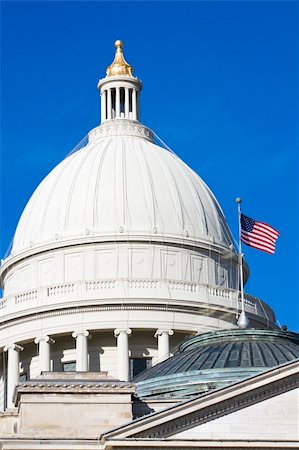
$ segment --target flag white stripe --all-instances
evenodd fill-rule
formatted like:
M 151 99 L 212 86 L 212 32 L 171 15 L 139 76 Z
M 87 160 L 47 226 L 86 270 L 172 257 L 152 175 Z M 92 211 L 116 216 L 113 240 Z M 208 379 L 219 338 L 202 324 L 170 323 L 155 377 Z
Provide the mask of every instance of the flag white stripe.
M 253 233 L 244 232 L 242 229 L 241 233 L 241 237 L 247 238 L 249 240 L 253 240 L 256 242 L 261 242 L 265 244 L 265 245 L 274 246 L 275 244 L 276 243 L 271 240 L 266 238 L 266 239 L 259 236 L 257 236 Z
M 266 225 L 260 222 L 255 222 L 254 228 L 260 229 L 262 231 L 270 235 L 271 237 L 276 238 L 279 236 L 279 232 L 278 232 L 271 227 L 265 226 Z
M 261 250 L 270 254 L 274 254 L 275 253 L 275 249 L 269 249 L 265 247 L 257 245 L 250 245 L 250 247 Z
M 269 247 L 259 243 L 254 243 L 256 242 L 250 241 L 248 242 L 243 239 L 242 238 L 242 242 L 251 247 L 265 251 L 272 254 L 275 252 L 275 247 Z
M 248 238 L 241 235 L 241 238 L 244 243 L 249 245 L 263 247 L 268 249 L 269 250 L 274 251 L 275 249 L 275 245 L 273 244 L 268 244 L 263 242 L 259 240 L 257 240 L 253 238 Z
M 256 228 L 256 226 L 254 226 L 251 232 L 251 234 L 255 234 L 262 237 L 263 238 L 272 242 L 275 242 L 277 238 L 278 237 L 274 238 L 273 237 L 268 235 L 268 234 L 263 232 Z
M 278 237 L 280 233 L 275 229 L 266 223 L 257 221 L 241 214 L 241 241 L 247 245 L 252 247 L 266 252 L 272 254 L 275 252 L 275 244 Z
M 267 230 L 272 233 L 279 235 L 280 233 L 276 229 L 269 225 L 263 222 L 256 221 L 259 225 Z

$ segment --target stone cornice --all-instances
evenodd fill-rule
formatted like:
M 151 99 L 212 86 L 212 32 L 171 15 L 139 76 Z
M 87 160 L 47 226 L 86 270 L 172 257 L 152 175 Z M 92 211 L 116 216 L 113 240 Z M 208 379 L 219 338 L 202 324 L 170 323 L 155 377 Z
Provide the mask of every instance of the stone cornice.
M 198 315 L 204 315 L 208 313 L 210 317 L 217 317 L 222 310 L 223 313 L 235 315 L 235 311 L 228 308 L 218 308 L 213 311 L 213 305 L 206 304 L 195 307 L 191 307 L 190 305 L 184 306 L 170 306 L 164 302 L 164 305 L 152 304 L 153 305 L 136 304 L 134 305 L 130 304 L 99 306 L 86 306 L 68 307 L 46 312 L 34 312 L 20 318 L 13 318 L 0 325 L 0 330 L 12 326 L 12 324 L 22 324 L 34 320 L 34 321 L 51 317 L 73 314 L 81 314 L 84 312 L 91 312 L 127 310 L 160 311 L 183 313 L 190 313 Z M 101 328 L 105 330 L 105 327 Z
M 28 381 L 17 385 L 14 392 L 14 401 L 17 407 L 22 395 L 27 394 L 78 394 L 82 395 L 87 394 L 127 394 L 133 394 L 135 391 L 135 386 L 133 383 L 123 382 L 117 380 L 100 382 L 89 382 L 82 380 L 78 380 L 77 382 L 71 381 L 54 381 L 50 382 L 46 381 L 38 381 Z
M 298 442 L 292 441 L 261 441 L 253 442 L 242 440 L 225 440 L 217 441 L 203 440 L 199 441 L 189 440 L 151 440 L 127 439 L 126 441 L 116 440 L 111 440 L 103 446 L 99 445 L 98 441 L 91 439 L 44 439 L 39 438 L 35 439 L 30 439 L 22 438 L 22 440 L 14 438 L 0 439 L 0 444 L 8 444 L 9 446 L 4 448 L 30 450 L 68 450 L 72 447 L 72 450 L 111 450 L 109 449 L 117 450 L 135 448 L 139 450 L 144 449 L 150 450 L 175 449 L 194 450 L 194 448 L 200 448 L 206 450 L 215 450 L 220 449 L 224 450 L 247 449 L 257 450 L 261 449 L 266 450 L 275 450 L 298 449 Z
M 126 448 L 136 448 L 139 450 L 143 449 L 152 450 L 161 450 L 167 448 L 171 450 L 181 449 L 188 450 L 194 450 L 194 448 L 200 448 L 205 450 L 209 449 L 210 450 L 223 449 L 221 450 L 252 449 L 257 450 L 261 449 L 268 450 L 275 450 L 298 449 L 298 441 L 276 441 L 262 440 L 253 442 L 246 440 L 212 440 L 201 440 L 199 441 L 183 439 L 178 440 L 142 439 L 133 438 L 135 439 L 117 440 L 110 440 L 101 448 L 107 450 L 113 449 L 114 450 L 120 450 Z

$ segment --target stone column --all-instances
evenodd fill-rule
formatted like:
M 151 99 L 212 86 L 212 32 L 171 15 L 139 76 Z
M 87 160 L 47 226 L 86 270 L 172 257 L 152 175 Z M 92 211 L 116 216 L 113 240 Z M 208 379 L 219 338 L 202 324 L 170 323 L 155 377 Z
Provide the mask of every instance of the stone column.
M 80 371 L 84 372 L 88 371 L 88 345 L 87 341 L 89 334 L 89 332 L 85 330 L 86 331 L 78 332 L 73 332 L 72 337 L 76 339 L 76 371 Z
M 111 119 L 112 115 L 112 102 L 111 93 L 111 89 L 108 89 L 107 92 L 108 97 L 107 98 L 107 112 L 106 117 L 107 119 Z
M 125 118 L 129 118 L 129 88 L 126 87 L 125 90 Z
M 13 398 L 15 387 L 19 381 L 19 355 L 20 351 L 24 351 L 22 346 L 16 344 L 12 344 L 4 348 L 4 351 L 8 351 L 8 356 L 7 379 L 7 408 L 13 408 L 14 406 Z
M 120 87 L 116 87 L 116 107 L 115 105 L 116 109 L 116 118 L 119 118 L 120 116 Z
M 124 381 L 129 381 L 129 355 L 128 340 L 128 336 L 132 333 L 132 329 L 115 329 L 114 332 L 115 337 L 117 337 L 117 342 L 118 364 L 118 376 L 119 380 Z
M 106 92 L 108 92 L 104 90 L 102 93 L 101 98 L 101 123 L 102 123 L 107 119 L 106 114 Z
M 137 94 L 135 89 L 133 89 L 132 96 L 132 118 L 133 120 L 137 120 Z
M 161 362 L 165 360 L 170 357 L 169 346 L 169 336 L 173 336 L 174 332 L 175 331 L 171 330 L 158 329 L 155 334 L 154 336 L 158 338 L 158 359 L 157 363 Z
M 140 120 L 140 94 L 138 91 L 136 94 L 136 99 L 137 107 L 136 105 L 137 110 L 136 111 L 136 118 L 139 122 Z
M 51 370 L 50 357 L 50 345 L 56 342 L 53 339 L 48 336 L 44 336 L 44 337 L 34 339 L 34 343 L 39 345 L 39 369 L 41 374 L 44 371 L 49 371 Z

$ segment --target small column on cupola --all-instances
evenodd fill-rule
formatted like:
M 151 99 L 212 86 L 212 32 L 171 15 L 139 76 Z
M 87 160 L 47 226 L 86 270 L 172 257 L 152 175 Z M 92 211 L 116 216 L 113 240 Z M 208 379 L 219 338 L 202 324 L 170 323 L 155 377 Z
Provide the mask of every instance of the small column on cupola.
M 122 41 L 118 40 L 115 43 L 116 51 L 114 61 L 106 70 L 106 77 L 98 81 L 98 90 L 100 91 L 101 99 L 101 123 L 111 120 L 120 119 L 124 119 L 136 121 L 140 120 L 139 113 L 140 109 L 139 104 L 139 95 L 142 88 L 142 83 L 138 78 L 133 76 L 133 68 L 125 61 L 123 53 L 123 45 Z

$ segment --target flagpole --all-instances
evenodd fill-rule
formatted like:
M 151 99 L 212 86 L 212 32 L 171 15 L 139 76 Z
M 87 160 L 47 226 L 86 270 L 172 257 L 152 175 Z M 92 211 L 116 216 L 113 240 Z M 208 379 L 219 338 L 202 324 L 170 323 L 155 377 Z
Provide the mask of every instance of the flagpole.
M 241 205 L 242 199 L 238 197 L 237 199 L 236 197 L 236 202 L 238 206 L 238 211 L 239 233 L 239 252 L 238 256 L 239 264 L 239 275 L 240 281 L 241 303 L 241 313 L 238 319 L 237 326 L 238 324 L 239 328 L 243 329 L 247 328 L 249 322 L 246 315 L 245 310 L 244 292 L 243 277 L 243 257 L 242 253 L 241 232 Z

